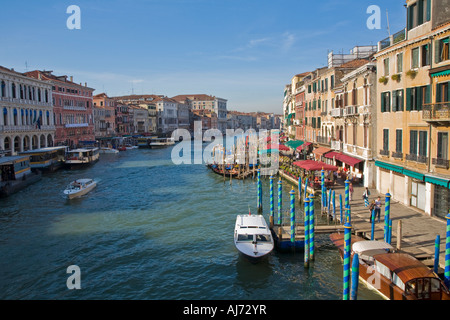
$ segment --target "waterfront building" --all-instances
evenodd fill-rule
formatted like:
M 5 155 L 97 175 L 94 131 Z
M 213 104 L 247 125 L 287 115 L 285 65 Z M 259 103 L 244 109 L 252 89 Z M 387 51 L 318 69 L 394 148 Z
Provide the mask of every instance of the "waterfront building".
M 117 102 L 115 108 L 115 120 L 116 134 L 114 135 L 120 136 L 124 136 L 133 134 L 134 130 L 134 125 L 133 112 L 130 112 L 130 105 L 124 104 Z
M 216 113 L 209 110 L 198 109 L 196 110 L 192 110 L 193 117 L 193 121 L 190 128 L 192 133 L 193 131 L 194 133 L 195 126 L 195 122 L 201 121 L 202 125 L 202 133 L 203 133 L 207 130 L 214 129 L 218 129 L 218 118 Z
M 88 87 L 86 82 L 84 85 L 73 82 L 73 77 L 68 78 L 66 75 L 60 76 L 53 75 L 53 71 L 42 71 L 37 70 L 24 73 L 28 76 L 37 79 L 41 79 L 51 84 L 52 88 L 52 101 L 54 113 L 55 136 L 54 143 L 55 146 L 64 145 L 71 147 L 75 147 L 82 144 L 91 143 L 95 140 L 94 125 L 93 92 L 95 89 Z
M 335 120 L 331 122 L 331 128 L 322 128 L 326 133 L 324 141 L 328 141 L 328 133 L 332 134 L 329 146 L 339 154 L 329 154 L 324 157 L 333 158 L 335 162 L 332 164 L 342 167 L 346 167 L 352 174 L 354 181 L 363 182 L 364 186 L 372 188 L 375 187 L 375 172 L 374 159 L 375 154 L 377 125 L 376 118 L 376 63 L 366 60 L 358 59 L 343 65 L 348 67 L 351 64 L 358 67 L 354 70 L 345 74 L 340 80 L 340 84 L 335 90 L 335 96 L 338 97 L 338 105 L 330 113 L 330 117 Z M 328 122 L 323 121 L 323 126 Z M 336 101 L 334 97 L 330 101 Z
M 295 128 L 295 140 L 305 140 L 304 108 L 305 106 L 305 81 L 311 77 L 310 71 L 305 73 L 299 74 L 293 77 L 291 86 L 294 88 L 294 94 L 293 94 L 295 101 L 295 118 L 294 122 Z
M 283 120 L 282 129 L 289 137 L 293 139 L 295 136 L 295 129 L 294 125 L 295 113 L 295 104 L 293 103 L 292 94 L 292 84 L 287 84 L 284 89 L 283 110 L 283 114 L 284 118 Z
M 94 127 L 95 137 L 98 138 L 111 137 L 115 136 L 116 131 L 115 100 L 109 97 L 108 97 L 106 93 L 96 94 L 93 98 L 94 110 Z
M 227 115 L 228 121 L 227 128 L 236 130 L 241 128 L 244 132 L 250 129 L 252 129 L 256 130 L 257 123 L 257 119 L 254 115 L 250 113 L 246 113 L 238 111 L 228 111 Z
M 190 127 L 190 123 L 192 118 L 192 114 L 190 108 L 188 104 L 178 102 L 177 105 L 178 128 L 188 130 Z
M 168 135 L 170 136 L 174 130 L 178 129 L 178 103 L 176 100 L 163 96 L 165 97 L 159 97 L 155 99 L 156 108 L 157 114 L 157 130 L 158 134 Z
M 0 149 L 1 155 L 16 155 L 20 152 L 45 147 L 53 146 L 55 143 L 55 117 L 52 104 L 52 86 L 49 82 L 39 78 L 31 78 L 26 75 L 4 67 L 0 67 Z
M 375 55 L 377 62 L 377 121 L 378 125 L 377 136 L 377 161 L 375 162 L 377 174 L 377 190 L 381 193 L 391 192 L 392 198 L 406 205 L 414 207 L 429 215 L 443 218 L 448 212 L 450 205 L 450 183 L 449 148 L 450 118 L 449 105 L 450 63 L 449 54 L 450 18 L 444 1 L 424 0 L 406 0 L 407 25 L 405 29 L 378 43 L 379 52 Z
M 146 106 L 137 105 L 129 104 L 128 109 L 129 113 L 133 115 L 130 117 L 131 123 L 130 130 L 132 135 L 143 135 L 147 134 L 152 133 L 149 112 Z
M 172 97 L 172 99 L 176 100 L 177 102 L 187 104 L 193 112 L 196 110 L 208 110 L 212 113 L 215 113 L 217 116 L 217 128 L 224 134 L 227 128 L 227 100 L 219 97 L 203 94 L 184 94 Z

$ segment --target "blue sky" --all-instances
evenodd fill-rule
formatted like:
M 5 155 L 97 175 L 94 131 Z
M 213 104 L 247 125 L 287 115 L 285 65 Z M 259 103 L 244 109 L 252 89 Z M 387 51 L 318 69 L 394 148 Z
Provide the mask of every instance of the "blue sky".
M 292 0 L 130 0 L 72 1 L 58 0 L 24 0 L 4 2 L 0 13 L 0 65 L 22 72 L 37 69 L 53 70 L 55 74 L 73 76 L 75 82 L 80 82 L 96 89 L 95 93 L 106 92 L 109 96 L 132 94 L 163 94 L 171 97 L 180 94 L 205 93 L 228 99 L 228 110 L 259 111 L 281 113 L 284 87 L 294 75 L 326 65 L 328 51 L 348 53 L 353 46 L 375 44 L 388 36 L 386 10 L 388 14 L 390 30 L 393 34 L 406 26 L 405 1 L 397 0 L 318 0 L 314 1 Z M 65 24 L 70 15 L 65 12 L 69 5 L 78 5 L 81 10 L 81 30 L 69 30 Z M 371 15 L 365 12 L 370 5 L 377 5 L 381 10 L 381 29 L 368 30 L 366 22 Z

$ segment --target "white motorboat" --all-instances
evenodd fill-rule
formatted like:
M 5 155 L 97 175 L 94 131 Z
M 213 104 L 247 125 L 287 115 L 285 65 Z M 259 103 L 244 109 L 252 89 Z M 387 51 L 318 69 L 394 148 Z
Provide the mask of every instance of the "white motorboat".
M 149 144 L 150 148 L 161 148 L 173 145 L 175 144 L 175 142 L 174 138 L 154 138 L 150 140 Z
M 116 149 L 115 149 L 107 147 L 101 147 L 100 149 L 100 153 L 103 154 L 117 154 L 120 152 Z
M 268 255 L 274 249 L 274 241 L 270 230 L 263 216 L 261 215 L 253 215 L 249 214 L 247 215 L 238 215 L 236 219 L 234 238 L 235 245 L 238 251 L 253 261 L 257 261 Z
M 71 199 L 76 198 L 88 193 L 89 192 L 94 188 L 96 187 L 97 183 L 92 179 L 79 179 L 72 182 L 68 185 L 64 191 L 64 194 L 68 197 L 66 198 Z

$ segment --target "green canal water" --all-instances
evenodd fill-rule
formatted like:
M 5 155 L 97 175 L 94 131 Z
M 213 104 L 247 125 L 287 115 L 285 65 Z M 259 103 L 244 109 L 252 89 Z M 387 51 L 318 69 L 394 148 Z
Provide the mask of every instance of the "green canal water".
M 99 162 L 89 168 L 77 170 L 62 170 L 43 176 L 41 181 L 7 198 L 0 199 L 0 299 L 85 299 L 218 300 L 342 300 L 342 261 L 327 235 L 316 236 L 316 258 L 309 269 L 303 267 L 303 253 L 285 253 L 273 252 L 266 261 L 254 265 L 239 255 L 233 244 L 233 234 L 236 214 L 256 213 L 256 179 L 225 181 L 202 165 L 174 165 L 171 159 L 171 148 L 157 150 L 143 149 L 130 150 L 116 155 L 101 155 Z M 69 182 L 85 176 L 99 181 L 96 189 L 79 199 L 66 200 L 61 192 Z M 78 266 L 81 274 L 79 290 L 68 290 L 67 281 L 70 276 L 66 269 L 72 265 Z M 365 300 L 381 299 L 378 295 L 360 283 L 358 299 Z M 269 179 L 263 179 L 264 215 L 268 222 L 269 208 Z M 283 190 L 283 208 L 288 210 L 290 185 L 284 181 Z M 297 206 L 298 220 L 302 212 Z

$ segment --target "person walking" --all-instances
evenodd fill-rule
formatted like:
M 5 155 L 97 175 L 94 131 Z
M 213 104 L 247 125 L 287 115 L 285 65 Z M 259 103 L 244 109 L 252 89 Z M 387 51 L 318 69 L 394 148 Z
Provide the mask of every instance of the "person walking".
M 370 206 L 369 205 L 369 198 L 370 192 L 368 188 L 369 187 L 366 187 L 364 192 L 363 194 L 363 198 L 365 206 L 366 207 Z
M 382 204 L 381 202 L 381 198 L 379 195 L 377 199 L 375 202 L 375 217 L 378 217 L 378 223 L 380 223 L 381 208 Z

